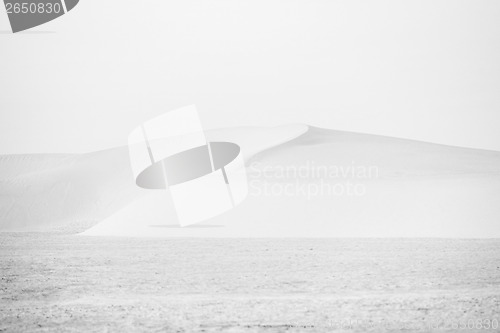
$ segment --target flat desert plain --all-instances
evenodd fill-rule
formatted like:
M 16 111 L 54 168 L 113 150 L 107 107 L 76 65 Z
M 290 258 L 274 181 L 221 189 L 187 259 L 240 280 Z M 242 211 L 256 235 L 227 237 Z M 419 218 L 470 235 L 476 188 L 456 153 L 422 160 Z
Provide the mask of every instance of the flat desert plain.
M 0 238 L 0 332 L 31 332 L 121 332 L 125 331 L 178 332 L 357 332 L 497 331 L 500 318 L 500 240 L 400 239 L 162 239 L 87 237 L 74 235 L 39 233 L 1 233 Z

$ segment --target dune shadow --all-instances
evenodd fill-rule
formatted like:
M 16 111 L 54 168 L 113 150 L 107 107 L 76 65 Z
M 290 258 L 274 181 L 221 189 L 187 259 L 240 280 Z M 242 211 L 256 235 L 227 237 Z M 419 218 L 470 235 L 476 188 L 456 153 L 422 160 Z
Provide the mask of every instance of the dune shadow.
M 160 228 L 217 228 L 224 227 L 224 225 L 195 225 L 187 226 L 183 227 L 179 225 L 149 225 L 149 227 Z

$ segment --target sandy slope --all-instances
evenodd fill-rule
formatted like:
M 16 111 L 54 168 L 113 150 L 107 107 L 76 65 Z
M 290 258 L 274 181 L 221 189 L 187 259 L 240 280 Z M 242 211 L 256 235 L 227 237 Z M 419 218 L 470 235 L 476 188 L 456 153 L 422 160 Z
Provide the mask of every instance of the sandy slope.
M 59 155 L 45 154 L 0 156 L 0 231 L 67 231 L 72 232 L 83 231 L 103 220 L 133 201 L 151 193 L 136 186 L 131 172 L 127 146 L 92 153 L 79 155 Z M 268 128 L 240 128 L 212 130 L 205 134 L 210 141 L 228 141 L 238 143 L 242 148 L 246 160 L 261 151 L 288 141 L 306 132 L 309 128 L 304 125 L 290 125 Z
M 210 140 L 236 142 L 241 146 L 246 160 L 250 187 L 249 197 L 236 209 L 191 228 L 177 228 L 175 212 L 167 191 L 144 191 L 135 187 L 130 172 L 126 147 L 91 154 L 63 156 L 45 160 L 41 157 L 5 157 L 1 160 L 0 225 L 1 230 L 46 230 L 51 228 L 81 231 L 93 226 L 83 234 L 164 237 L 224 237 L 239 236 L 274 237 L 279 236 L 304 237 L 359 236 L 476 237 L 500 237 L 500 153 L 496 152 L 452 147 L 408 140 L 314 128 L 302 124 L 270 128 L 245 128 L 211 131 L 207 135 Z M 22 172 L 13 175 L 13 163 L 23 164 Z M 348 188 L 357 189 L 349 195 Z
M 128 180 L 132 177 L 129 167 L 126 147 L 82 155 L 72 155 L 62 156 L 56 159 L 50 156 L 44 162 L 45 156 L 36 155 L 30 156 L 4 156 L 0 161 L 2 173 L 0 175 L 0 229 L 5 230 L 25 231 L 30 230 L 37 231 L 69 229 L 74 230 L 83 230 L 96 223 L 128 203 L 137 196 L 137 189 Z M 13 174 L 12 169 L 20 170 L 16 176 L 8 176 Z

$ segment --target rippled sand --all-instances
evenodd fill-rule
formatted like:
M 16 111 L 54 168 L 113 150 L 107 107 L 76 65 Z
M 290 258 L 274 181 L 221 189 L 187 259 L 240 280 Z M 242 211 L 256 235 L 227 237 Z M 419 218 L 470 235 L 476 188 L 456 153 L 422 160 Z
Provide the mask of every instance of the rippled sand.
M 469 326 L 483 332 L 488 324 L 500 319 L 500 240 L 378 239 L 150 239 L 86 237 L 67 235 L 0 233 L 0 331 L 84 331 L 241 332 L 330 332 L 399 331 L 403 326 L 412 331 L 457 331 L 455 324 L 464 326 L 470 319 Z

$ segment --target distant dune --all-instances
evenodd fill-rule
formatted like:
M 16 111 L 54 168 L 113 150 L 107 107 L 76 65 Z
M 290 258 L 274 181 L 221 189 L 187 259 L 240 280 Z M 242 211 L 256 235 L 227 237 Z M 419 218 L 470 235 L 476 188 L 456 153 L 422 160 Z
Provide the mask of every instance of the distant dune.
M 83 155 L 9 155 L 0 157 L 0 231 L 60 231 L 93 235 L 162 237 L 477 237 L 500 237 L 500 152 L 461 148 L 395 138 L 322 129 L 299 124 L 266 128 L 251 127 L 215 130 L 207 132 L 208 140 L 234 142 L 240 145 L 246 162 L 250 189 L 249 197 L 238 207 L 199 225 L 187 228 L 177 228 L 176 217 L 168 191 L 142 190 L 135 185 L 129 164 L 127 146 Z

